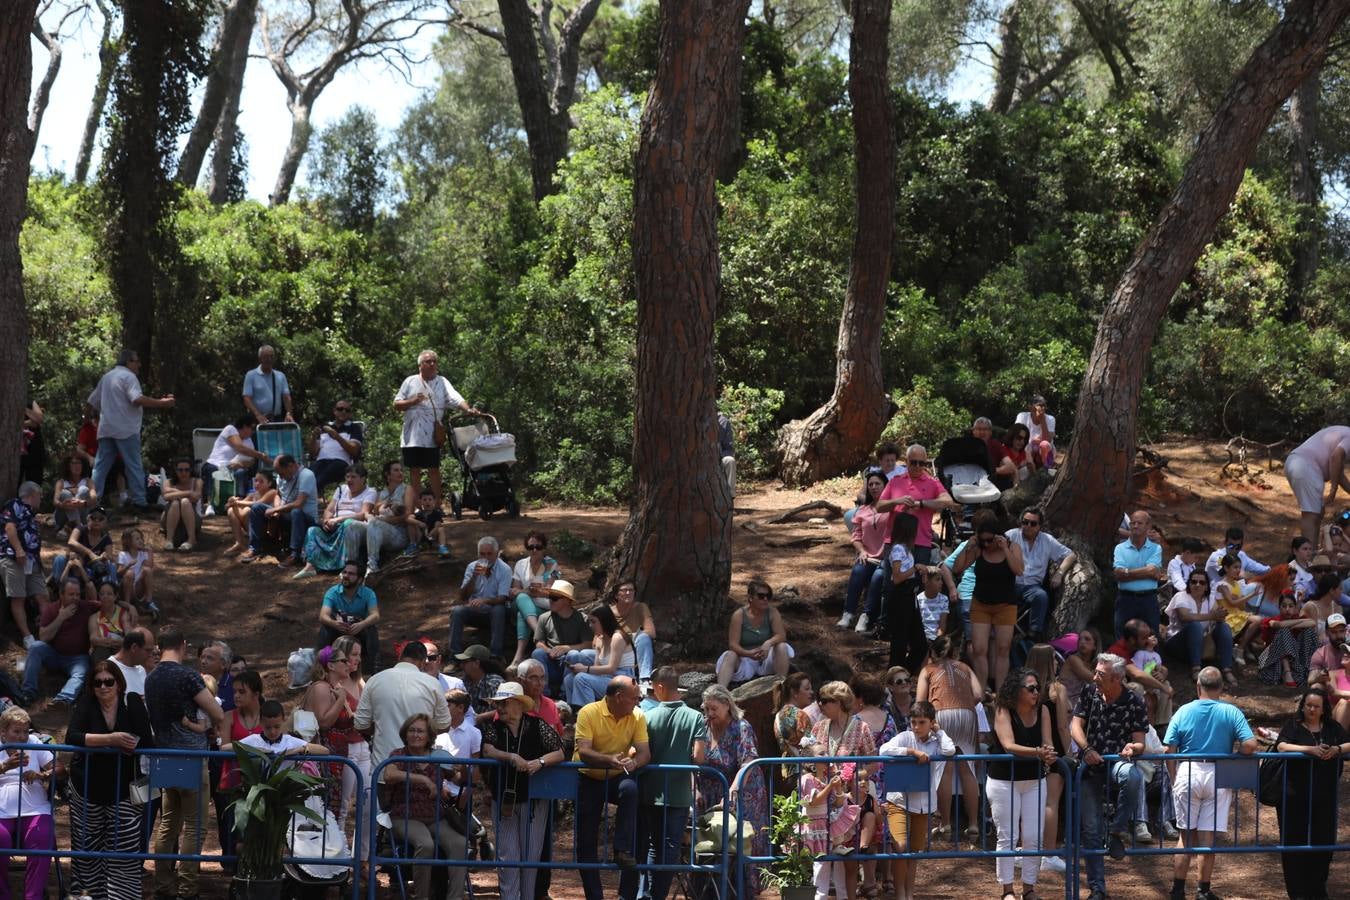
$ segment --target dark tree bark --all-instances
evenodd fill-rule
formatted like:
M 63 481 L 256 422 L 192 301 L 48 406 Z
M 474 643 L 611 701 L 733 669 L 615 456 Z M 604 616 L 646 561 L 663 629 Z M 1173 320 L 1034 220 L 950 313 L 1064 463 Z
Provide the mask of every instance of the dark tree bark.
M 248 61 L 248 49 L 254 27 L 250 24 L 247 34 L 241 33 L 230 61 L 229 89 L 215 131 L 212 147 L 212 163 L 210 177 L 206 189 L 211 203 L 219 205 L 227 202 L 230 198 L 236 148 L 240 132 L 237 125 L 244 78 Z
M 256 18 L 257 0 L 232 0 L 224 10 L 216 44 L 212 51 L 210 69 L 207 77 L 200 109 L 178 163 L 175 180 L 190 187 L 196 184 L 208 150 L 221 122 L 228 98 L 236 93 L 234 80 L 237 72 L 242 83 L 242 69 L 235 66 L 235 60 L 242 54 L 245 61 Z
M 661 4 L 657 73 L 643 113 L 635 170 L 633 247 L 637 295 L 636 404 L 633 461 L 636 486 L 629 519 L 618 549 L 614 577 L 633 580 L 686 654 L 703 654 L 723 646 L 731 565 L 732 499 L 720 469 L 717 435 L 713 330 L 721 293 L 717 227 L 716 173 L 728 111 L 739 89 L 747 0 L 665 0 Z
M 995 81 L 993 93 L 989 102 L 990 111 L 1001 114 L 1008 113 L 1013 104 L 1022 67 L 1023 51 L 1020 34 L 1020 17 L 1021 5 L 1019 0 L 1012 0 L 1001 15 L 999 28 L 1000 38 L 999 53 L 995 70 Z
M 28 399 L 28 324 L 19 241 L 27 195 L 30 161 L 36 134 L 29 128 L 27 117 L 32 75 L 31 31 L 38 0 L 15 0 L 0 4 L 0 323 L 0 372 L 6 373 L 0 380 L 0 495 L 8 497 L 18 481 L 23 411 Z
M 1350 14 L 1350 0 L 1296 0 L 1287 6 L 1283 18 L 1238 72 L 1210 123 L 1201 135 L 1178 186 L 1133 255 L 1104 310 L 1077 402 L 1071 449 L 1043 504 L 1050 520 L 1060 531 L 1081 536 L 1101 557 L 1107 554 L 1130 492 L 1140 392 L 1156 330 L 1177 287 L 1192 268 L 1233 199 L 1247 165 L 1276 111 L 1293 90 L 1324 63 L 1329 41 Z
M 113 19 L 114 13 L 103 0 L 94 0 L 103 17 L 99 48 L 99 69 L 92 98 L 75 162 L 73 176 L 75 183 L 82 184 L 86 181 L 91 162 L 94 145 L 107 102 L 112 78 L 121 53 L 120 42 L 112 38 Z
M 474 29 L 500 40 L 508 56 L 528 144 L 534 195 L 537 202 L 555 191 L 553 182 L 558 166 L 567 154 L 570 126 L 570 108 L 574 100 L 581 40 L 599 10 L 599 0 L 584 0 L 565 20 L 555 40 L 550 23 L 552 0 L 544 0 L 536 11 L 527 0 L 497 0 L 503 29 L 500 34 L 484 28 Z
M 887 0 L 852 0 L 849 90 L 855 134 L 855 217 L 849 279 L 838 336 L 835 390 L 830 400 L 807 418 L 787 424 L 779 435 L 780 476 L 787 482 L 799 484 L 820 480 L 860 466 L 869 456 L 894 408 L 885 390 L 881 359 L 881 339 L 894 233 L 895 176 L 896 151 L 894 121 L 887 78 L 888 37 L 891 3 Z
M 1291 94 L 1289 106 L 1289 120 L 1291 140 L 1291 195 L 1298 205 L 1298 234 L 1291 271 L 1289 296 L 1284 317 L 1286 322 L 1297 321 L 1307 291 L 1315 278 L 1319 264 L 1322 189 L 1318 166 L 1316 145 L 1319 123 L 1320 78 L 1314 72 Z

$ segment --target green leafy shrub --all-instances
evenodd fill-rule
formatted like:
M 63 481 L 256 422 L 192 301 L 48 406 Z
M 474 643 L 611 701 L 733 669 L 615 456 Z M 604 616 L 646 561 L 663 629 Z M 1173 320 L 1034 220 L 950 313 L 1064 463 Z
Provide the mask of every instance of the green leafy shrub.
M 914 379 L 908 392 L 893 392 L 892 399 L 899 408 L 882 433 L 882 442 L 895 442 L 902 450 L 909 444 L 918 443 L 929 449 L 930 455 L 934 456 L 943 441 L 969 428 L 973 417 L 968 410 L 954 407 L 945 397 L 935 394 L 932 382 L 923 376 Z

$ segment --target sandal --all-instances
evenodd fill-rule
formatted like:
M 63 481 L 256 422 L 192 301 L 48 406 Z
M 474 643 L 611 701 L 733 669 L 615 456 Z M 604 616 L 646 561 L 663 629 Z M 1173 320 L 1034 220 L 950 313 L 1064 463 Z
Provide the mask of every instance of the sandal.
M 1238 681 L 1232 669 L 1225 669 L 1223 672 L 1224 681 L 1230 686 L 1237 687 Z

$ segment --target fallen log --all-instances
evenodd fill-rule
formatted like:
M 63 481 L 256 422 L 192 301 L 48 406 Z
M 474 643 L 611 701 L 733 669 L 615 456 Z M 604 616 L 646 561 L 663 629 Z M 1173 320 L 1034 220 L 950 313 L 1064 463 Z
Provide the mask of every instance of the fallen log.
M 827 513 L 829 518 L 839 518 L 843 517 L 843 511 L 839 506 L 824 500 L 815 500 L 792 509 L 768 520 L 768 524 L 783 524 L 794 517 L 804 512 L 818 510 Z

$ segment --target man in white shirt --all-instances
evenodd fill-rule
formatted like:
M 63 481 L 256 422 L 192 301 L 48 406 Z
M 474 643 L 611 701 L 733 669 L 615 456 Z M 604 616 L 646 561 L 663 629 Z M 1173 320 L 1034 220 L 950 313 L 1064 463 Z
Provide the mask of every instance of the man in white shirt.
M 450 724 L 450 714 L 439 682 L 420 670 L 426 659 L 426 647 L 420 642 L 412 639 L 404 646 L 398 665 L 377 673 L 368 681 L 353 718 L 356 730 L 374 732 L 371 744 L 371 766 L 376 767 L 401 745 L 400 730 L 409 717 L 416 713 L 429 715 L 436 733 L 445 730 Z
M 1219 565 L 1225 555 L 1231 554 L 1237 557 L 1242 564 L 1242 571 L 1244 578 L 1249 576 L 1254 577 L 1266 574 L 1270 571 L 1270 567 L 1249 557 L 1243 549 L 1245 534 L 1241 527 L 1229 527 L 1225 535 L 1225 544 L 1211 554 L 1207 561 L 1205 569 L 1214 590 L 1222 580 L 1223 574 Z
M 450 716 L 450 724 L 447 730 L 436 738 L 434 744 L 436 748 L 444 750 L 457 759 L 476 758 L 481 756 L 482 732 L 475 724 L 476 720 L 471 710 L 469 694 L 462 690 L 451 691 L 447 699 Z
M 122 673 L 126 684 L 126 694 L 138 694 L 144 697 L 146 673 L 144 665 L 155 642 L 154 636 L 148 628 L 138 626 L 128 630 L 124 636 L 121 649 L 110 658 Z
M 162 409 L 173 408 L 175 401 L 171 394 L 158 399 L 143 394 L 138 376 L 141 364 L 137 352 L 128 348 L 120 352 L 117 365 L 104 374 L 86 402 L 99 414 L 98 445 L 93 476 L 96 493 L 104 497 L 104 483 L 115 461 L 121 457 L 131 498 L 138 511 L 151 511 L 146 502 L 146 479 L 141 458 L 141 429 L 144 408 Z
M 1015 543 L 1022 549 L 1024 572 L 1016 577 L 1016 586 L 1021 604 L 1031 608 L 1031 638 L 1038 642 L 1044 639 L 1049 607 L 1049 591 L 1057 589 L 1062 585 L 1064 577 L 1077 562 L 1076 555 L 1053 536 L 1043 531 L 1043 515 L 1040 509 L 1033 507 L 1025 510 L 1020 517 L 1020 527 L 1008 530 L 1005 535 L 1010 544 Z
M 317 429 L 311 444 L 312 462 L 310 468 L 314 473 L 321 493 L 327 485 L 339 483 L 344 479 L 348 469 L 361 455 L 364 439 L 363 426 L 352 421 L 352 404 L 350 400 L 338 400 L 333 407 L 333 419 Z
M 469 405 L 446 378 L 438 374 L 438 357 L 434 351 L 425 350 L 418 354 L 418 373 L 404 380 L 393 402 L 394 409 L 403 414 L 401 449 L 402 463 L 410 472 L 410 483 L 414 491 L 421 492 L 422 472 L 427 471 L 430 488 L 439 507 L 442 498 L 440 468 L 440 448 L 435 439 L 435 425 L 443 422 L 446 412 L 453 407 L 473 415 L 481 415 L 480 411 Z
M 1033 395 L 1029 402 L 1029 409 L 1018 414 L 1015 418 L 1015 423 L 1025 425 L 1030 433 L 1026 450 L 1035 453 L 1043 466 L 1048 469 L 1055 466 L 1054 444 L 1056 425 L 1055 417 L 1047 413 L 1046 399 L 1040 395 Z

